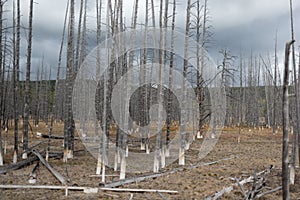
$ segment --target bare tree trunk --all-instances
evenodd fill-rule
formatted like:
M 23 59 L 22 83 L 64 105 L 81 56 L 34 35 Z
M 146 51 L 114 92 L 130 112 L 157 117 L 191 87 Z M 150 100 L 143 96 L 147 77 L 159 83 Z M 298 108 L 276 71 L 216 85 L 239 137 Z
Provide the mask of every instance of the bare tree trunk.
M 184 107 L 185 106 L 186 92 L 186 88 L 185 79 L 187 78 L 188 58 L 188 48 L 190 33 L 190 16 L 191 2 L 192 1 L 188 0 L 187 4 L 186 15 L 186 31 L 185 36 L 184 53 L 184 57 L 183 76 L 182 84 L 183 98 L 183 102 L 182 104 L 183 108 L 181 108 L 181 113 L 180 136 L 180 140 L 179 159 L 179 165 L 185 165 L 185 125 L 186 111 Z
M 290 165 L 290 183 L 293 185 L 295 181 L 295 168 L 296 156 L 297 138 L 297 134 L 300 139 L 300 135 L 299 130 L 300 130 L 299 121 L 299 117 L 300 113 L 299 104 L 299 91 L 298 84 L 299 80 L 297 78 L 296 66 L 295 55 L 295 51 L 294 42 L 292 45 L 292 60 L 293 66 L 294 84 L 296 100 L 295 102 L 296 112 L 296 118 L 293 130 L 292 149 L 292 155 Z M 291 39 L 294 40 L 294 34 L 293 15 L 293 11 L 292 0 L 290 0 L 290 9 L 291 29 Z M 299 148 L 300 150 L 300 145 Z
M 288 149 L 289 143 L 289 102 L 288 95 L 289 75 L 289 63 L 290 47 L 293 43 L 295 41 L 290 41 L 292 42 L 287 43 L 285 49 L 285 66 L 284 75 L 283 96 L 283 137 L 282 158 L 282 183 L 283 199 L 285 200 L 289 200 L 290 198 L 289 185 L 289 155 L 289 147 Z
M 3 164 L 3 157 L 2 134 L 2 121 L 4 117 L 3 116 L 2 110 L 4 94 L 3 96 L 4 82 L 1 76 L 4 76 L 4 70 L 2 70 L 2 22 L 3 4 L 1 0 L 0 5 L 0 40 L 0 82 L 0 102 L 0 166 L 4 165 Z
M 126 171 L 126 156 L 128 156 L 127 135 L 127 133 L 123 133 L 121 158 L 121 160 L 120 179 L 125 179 Z M 131 75 L 126 75 L 126 79 L 125 81 L 127 86 L 125 100 L 125 107 L 126 105 L 125 112 L 124 120 L 125 126 L 125 131 L 129 131 L 129 117 L 127 111 L 128 110 L 129 112 L 129 93 L 131 86 Z M 139 1 L 135 0 L 134 3 L 134 10 L 132 18 L 132 30 L 130 34 L 130 48 L 132 49 L 133 46 L 135 41 L 136 29 L 137 21 L 138 5 Z M 128 67 L 125 69 L 128 70 L 128 68 L 133 66 L 134 52 L 130 50 L 129 55 L 129 60 Z
M 70 16 L 69 33 L 68 40 L 67 61 L 66 83 L 66 93 L 65 91 L 66 96 L 65 100 L 66 114 L 64 122 L 64 156 L 63 160 L 66 162 L 68 158 L 73 158 L 74 142 L 74 125 L 72 113 L 72 84 L 73 76 L 74 54 L 74 47 L 73 43 L 74 37 L 74 13 L 75 5 L 74 7 L 75 2 L 76 1 L 72 0 L 70 2 Z
M 28 133 L 29 113 L 29 108 L 30 88 L 30 78 L 31 64 L 31 60 L 32 40 L 32 31 L 33 11 L 33 0 L 30 0 L 30 5 L 29 22 L 29 26 L 28 43 L 27 56 L 26 73 L 25 92 L 25 101 L 24 110 L 23 129 L 23 153 L 22 158 L 25 159 L 27 158 L 28 140 Z
M 82 20 L 84 5 L 86 1 L 84 0 L 80 0 L 80 9 L 79 16 L 78 20 L 79 19 L 77 31 L 77 40 L 76 51 L 75 64 L 76 70 L 75 68 L 74 72 L 78 70 L 80 64 L 80 60 L 78 59 L 80 59 L 79 55 L 80 49 L 80 44 L 81 36 L 84 32 L 84 30 L 81 31 L 82 27 Z
M 97 31 L 97 64 L 96 75 L 97 83 L 100 79 L 100 46 L 101 28 L 101 18 L 102 4 L 102 0 L 96 0 L 96 5 Z M 100 114 L 99 113 L 99 107 L 98 107 L 100 104 L 101 98 L 98 92 L 97 94 L 95 98 L 96 104 L 98 108 L 97 110 L 96 108 L 96 113 L 95 130 L 97 136 L 99 131 L 98 123 Z M 96 174 L 98 174 L 98 176 L 101 172 L 102 166 L 102 159 L 100 151 L 99 152 L 97 162 L 96 170 Z M 99 88 L 98 88 L 100 84 L 98 84 L 97 89 L 97 91 L 99 91 Z
M 243 98 L 243 91 L 242 93 L 243 87 L 242 89 L 243 85 L 243 71 L 242 58 L 242 54 L 240 51 L 240 80 L 239 97 L 239 126 L 238 139 L 238 143 L 240 143 L 241 132 L 242 120 L 242 114 L 243 100 L 242 102 Z
M 166 143 L 166 157 L 169 157 L 170 155 L 170 151 L 169 147 L 170 141 L 170 137 L 172 121 L 171 115 L 172 107 L 171 93 L 173 88 L 172 89 L 173 83 L 173 75 L 174 53 L 173 55 L 175 41 L 174 37 L 175 27 L 176 7 L 176 0 L 173 0 L 173 4 L 172 23 L 171 44 L 170 60 L 169 79 L 169 85 L 168 96 L 167 115 L 167 124 Z
M 50 143 L 53 130 L 54 121 L 55 117 L 54 116 L 54 112 L 56 112 L 56 107 L 59 101 L 58 100 L 58 84 L 60 77 L 60 71 L 62 55 L 64 40 L 66 26 L 67 16 L 69 6 L 69 2 L 68 0 L 65 15 L 63 30 L 61 43 L 59 55 L 57 70 L 55 84 L 53 101 L 52 112 L 50 115 L 50 121 L 49 136 L 50 136 L 48 140 L 46 155 L 46 159 L 48 162 L 50 147 Z
M 143 49 L 141 49 L 141 59 L 140 66 L 141 64 L 140 73 L 140 85 L 146 89 L 141 90 L 140 93 L 141 99 L 139 102 L 141 112 L 139 112 L 139 126 L 141 127 L 145 126 L 147 122 L 146 118 L 147 108 L 147 92 L 148 88 L 145 84 L 147 71 L 146 69 L 148 50 L 147 51 L 148 41 L 148 36 L 149 6 L 149 0 L 146 0 L 145 3 L 146 4 L 145 9 L 146 7 L 145 16 L 145 23 L 144 30 L 145 28 L 144 40 Z M 147 137 L 148 135 L 149 130 L 148 128 L 144 129 L 142 128 L 140 132 L 141 142 L 141 150 L 146 150 L 149 148 L 147 142 L 149 138 Z
M 20 41 L 20 0 L 17 0 L 17 26 L 16 24 L 17 30 L 17 37 L 15 41 L 16 42 L 14 46 L 14 80 L 13 78 L 14 84 L 14 96 L 13 100 L 14 108 L 14 146 L 13 163 L 16 163 L 17 161 L 18 149 L 18 136 L 19 112 L 18 100 L 19 92 L 18 88 L 19 82 L 19 69 Z M 15 23 L 12 24 L 14 24 L 13 26 L 15 27 Z
M 275 61 L 274 82 L 274 89 L 273 110 L 273 120 L 272 133 L 275 134 L 276 132 L 276 124 L 277 126 L 276 119 L 276 112 L 277 108 L 276 110 L 277 97 L 276 99 L 277 95 L 277 63 L 278 65 L 277 60 L 277 33 L 276 33 L 275 50 Z

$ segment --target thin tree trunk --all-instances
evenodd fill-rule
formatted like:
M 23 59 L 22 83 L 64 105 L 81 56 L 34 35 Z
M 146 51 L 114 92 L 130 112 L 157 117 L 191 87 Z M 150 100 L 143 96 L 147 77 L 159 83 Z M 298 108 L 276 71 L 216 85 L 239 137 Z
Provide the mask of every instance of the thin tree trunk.
M 299 130 L 300 130 L 299 121 L 300 110 L 299 109 L 299 91 L 298 84 L 299 80 L 297 79 L 295 51 L 294 42 L 292 45 L 292 59 L 293 69 L 294 81 L 294 85 L 296 100 L 295 104 L 296 110 L 296 118 L 295 122 L 296 122 L 293 129 L 292 150 L 292 155 L 290 165 L 290 183 L 293 185 L 295 181 L 295 169 L 296 155 L 297 139 L 297 135 L 300 135 Z M 290 10 L 291 30 L 291 39 L 294 40 L 294 34 L 293 15 L 293 11 L 292 0 L 290 0 Z M 300 136 L 298 136 L 299 137 L 300 139 Z
M 32 31 L 33 11 L 33 0 L 30 0 L 30 5 L 29 22 L 29 26 L 28 43 L 27 56 L 26 73 L 25 92 L 24 118 L 23 121 L 23 150 L 24 152 L 22 156 L 23 159 L 27 159 L 28 139 L 28 133 L 29 113 L 29 108 L 30 88 L 30 81 L 31 61 L 32 41 Z
M 240 53 L 240 80 L 239 97 L 239 126 L 238 139 L 238 143 L 240 143 L 241 132 L 242 120 L 242 109 L 243 101 L 242 103 L 243 95 L 242 89 L 243 85 L 243 74 L 242 57 L 242 53 Z
M 96 4 L 97 24 L 97 63 L 96 76 L 96 80 L 97 82 L 100 81 L 100 46 L 101 28 L 101 18 L 102 4 L 102 0 L 96 0 Z M 96 108 L 96 113 L 95 130 L 97 137 L 98 135 L 99 130 L 98 123 L 100 114 L 99 113 L 99 107 L 101 100 L 100 94 L 99 93 L 95 93 L 97 94 L 95 98 L 96 100 L 96 104 L 98 108 L 97 110 Z M 99 175 L 101 173 L 102 165 L 102 161 L 101 152 L 99 151 L 97 162 L 96 170 L 96 174 Z M 100 91 L 99 86 L 101 84 L 97 84 L 97 91 Z
M 14 79 L 14 97 L 13 101 L 14 107 L 14 146 L 13 163 L 17 163 L 18 151 L 18 140 L 19 136 L 18 135 L 19 129 L 18 131 L 19 125 L 19 106 L 18 102 L 19 96 L 19 70 L 20 50 L 20 0 L 17 0 L 17 25 L 16 23 L 17 31 L 17 37 L 15 41 L 16 42 L 14 46 L 15 50 L 14 51 L 14 74 L 15 72 Z M 15 22 L 14 25 L 15 27 Z
M 59 101 L 58 100 L 58 84 L 60 77 L 60 69 L 61 65 L 62 53 L 63 49 L 65 32 L 66 26 L 67 17 L 69 5 L 69 0 L 68 0 L 65 15 L 63 30 L 61 43 L 60 48 L 58 63 L 57 70 L 56 78 L 55 83 L 54 94 L 53 101 L 52 112 L 50 115 L 50 121 L 49 136 L 50 136 L 48 140 L 46 155 L 46 160 L 48 161 L 49 156 L 50 148 L 51 137 L 53 132 L 54 118 L 54 112 L 56 112 L 56 107 Z
M 69 33 L 68 40 L 67 61 L 66 83 L 66 90 L 65 94 L 66 94 L 65 100 L 66 114 L 64 124 L 64 156 L 63 160 L 66 162 L 68 158 L 73 158 L 74 142 L 74 130 L 73 123 L 74 125 L 72 114 L 72 82 L 73 76 L 74 54 L 74 47 L 73 43 L 74 39 L 74 13 L 75 5 L 74 7 L 75 2 L 76 1 L 72 0 L 70 2 L 70 16 Z
M 169 149 L 171 129 L 172 121 L 171 117 L 172 105 L 172 101 L 171 96 L 173 87 L 173 75 L 174 53 L 173 55 L 175 41 L 174 37 L 175 27 L 176 7 L 176 0 L 173 0 L 173 4 L 172 23 L 171 44 L 170 60 L 169 79 L 169 85 L 168 96 L 167 115 L 167 124 L 166 143 L 166 157 L 169 157 L 170 155 L 170 149 Z
M 288 149 L 289 143 L 289 102 L 288 95 L 289 75 L 289 63 L 290 47 L 294 41 L 287 43 L 285 49 L 285 66 L 284 75 L 283 96 L 283 137 L 282 158 L 282 183 L 283 199 L 285 200 L 289 200 L 290 198 L 289 183 L 289 148 Z
M 74 71 L 75 73 L 78 69 L 80 64 L 80 45 L 81 35 L 83 34 L 84 30 L 81 31 L 82 27 L 82 20 L 84 5 L 85 0 L 80 0 L 80 9 L 79 16 L 78 20 L 79 19 L 77 31 L 77 41 L 76 50 L 75 65 L 76 69 Z
M 276 109 L 277 97 L 276 99 L 277 95 L 277 33 L 276 33 L 275 50 L 275 61 L 274 78 L 274 88 L 273 92 L 274 90 L 273 105 L 273 120 L 272 133 L 275 134 L 276 132 L 276 124 L 277 126 L 276 119 L 276 115 L 277 107 Z
M 188 0 L 187 4 L 186 15 L 186 31 L 185 36 L 184 53 L 184 57 L 183 76 L 182 84 L 183 98 L 183 102 L 182 104 L 183 108 L 181 108 L 181 117 L 180 122 L 181 120 L 180 129 L 180 140 L 179 159 L 179 165 L 185 165 L 185 135 L 186 111 L 184 107 L 185 107 L 186 92 L 186 88 L 185 79 L 187 78 L 188 58 L 188 48 L 190 33 L 190 16 L 191 2 L 192 1 Z

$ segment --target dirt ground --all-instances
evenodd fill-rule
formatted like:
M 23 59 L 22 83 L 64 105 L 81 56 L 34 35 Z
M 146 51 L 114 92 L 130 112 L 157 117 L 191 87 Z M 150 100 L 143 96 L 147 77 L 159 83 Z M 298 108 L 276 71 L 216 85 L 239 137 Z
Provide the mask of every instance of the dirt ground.
M 133 199 L 202 199 L 235 183 L 233 178 L 244 179 L 254 174 L 254 171 L 259 172 L 264 170 L 272 165 L 274 168 L 266 178 L 266 187 L 270 189 L 275 188 L 281 185 L 281 151 L 282 135 L 280 129 L 276 135 L 273 135 L 269 129 L 259 130 L 250 130 L 248 128 L 242 130 L 241 141 L 238 145 L 237 141 L 238 131 L 235 129 L 225 129 L 222 134 L 216 146 L 201 162 L 205 163 L 222 159 L 234 156 L 234 159 L 219 162 L 215 164 L 192 169 L 188 169 L 178 172 L 142 182 L 122 186 L 121 188 L 156 189 L 174 190 L 178 191 L 178 194 L 138 193 L 133 193 Z M 52 166 L 70 181 L 69 185 L 80 186 L 98 187 L 101 181 L 101 177 L 90 177 L 95 174 L 96 164 L 96 159 L 90 155 L 87 151 L 81 151 L 76 154 L 74 159 L 69 160 L 67 164 L 60 159 L 51 159 L 49 162 Z M 9 199 L 108 199 L 130 199 L 131 195 L 129 192 L 120 192 L 100 191 L 96 194 L 86 194 L 81 191 L 69 191 L 68 198 L 64 194 L 64 190 L 24 189 L 0 189 L 0 199 L 4 200 Z M 0 175 L 0 184 L 28 185 L 29 174 L 35 165 L 33 164 L 25 168 L 19 170 L 11 171 L 6 174 Z M 61 185 L 41 163 L 37 173 L 37 181 L 36 185 Z M 186 167 L 200 162 L 197 152 L 201 145 L 202 141 L 201 139 L 194 142 L 186 154 Z M 300 174 L 297 167 L 296 184 L 291 187 L 291 199 L 300 199 Z M 42 125 L 39 127 L 33 127 L 33 135 L 30 135 L 30 146 L 47 139 L 38 139 L 34 136 L 37 131 L 44 133 L 48 133 L 48 128 Z M 11 163 L 12 158 L 13 139 L 11 129 L 8 134 L 8 148 L 5 157 L 5 164 Z M 243 199 L 243 193 L 239 187 L 234 187 L 233 191 L 228 194 L 223 195 L 221 199 Z M 52 140 L 52 151 L 62 151 L 62 140 Z M 261 198 L 262 199 L 281 199 L 281 191 L 277 191 Z M 84 147 L 78 139 L 75 146 L 76 150 L 84 150 Z M 169 170 L 178 167 L 177 162 L 164 169 Z M 114 175 L 119 174 L 108 168 L 107 174 Z M 119 178 L 112 176 L 107 178 L 107 182 L 115 180 Z M 252 188 L 252 183 L 244 185 L 245 190 Z M 59 135 L 60 133 L 54 131 L 54 134 Z M 42 151 L 45 147 L 38 147 Z M 127 174 L 127 178 L 134 175 Z M 58 127 L 53 130 L 60 130 Z M 62 126 L 58 124 L 55 126 Z

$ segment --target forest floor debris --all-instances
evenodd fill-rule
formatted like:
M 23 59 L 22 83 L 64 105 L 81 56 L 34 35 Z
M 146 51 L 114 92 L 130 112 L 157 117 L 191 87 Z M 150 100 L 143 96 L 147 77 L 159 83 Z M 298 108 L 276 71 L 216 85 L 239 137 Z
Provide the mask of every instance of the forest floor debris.
M 182 167 L 183 170 L 156 178 L 120 186 L 119 188 L 135 189 L 172 190 L 179 192 L 176 194 L 163 193 L 164 199 L 202 199 L 219 191 L 225 187 L 237 183 L 232 177 L 239 177 L 239 181 L 254 175 L 252 171 L 263 171 L 271 165 L 274 166 L 264 183 L 269 193 L 261 193 L 263 199 L 281 199 L 281 192 L 278 188 L 281 184 L 281 160 L 282 134 L 277 134 L 273 135 L 271 129 L 257 130 L 249 132 L 248 129 L 243 130 L 241 136 L 241 142 L 237 144 L 238 133 L 238 129 L 225 129 L 213 151 L 203 159 L 199 161 L 197 151 L 201 146 L 202 140 L 196 140 L 186 154 L 186 167 L 179 166 L 176 162 L 166 167 L 165 171 L 172 170 Z M 90 175 L 95 173 L 97 160 L 86 151 L 80 151 L 66 164 L 60 159 L 55 159 L 51 158 L 48 162 L 63 176 L 69 180 L 68 186 L 73 187 L 80 187 L 98 188 L 101 181 L 101 177 Z M 0 189 L 1 199 L 36 199 L 42 197 L 48 199 L 65 199 L 65 191 L 61 190 L 51 191 L 43 189 L 36 190 L 32 189 L 14 189 L 12 190 Z M 27 185 L 29 177 L 33 169 L 34 165 L 29 166 L 18 170 L 9 170 L 4 174 L 0 174 L 0 185 Z M 77 198 L 84 199 L 129 199 L 132 192 L 125 192 L 103 191 L 96 194 L 85 194 L 81 191 L 73 191 L 68 194 L 71 199 Z M 48 170 L 44 165 L 40 165 L 36 171 L 37 175 L 36 185 L 61 185 L 60 181 L 50 174 Z M 229 199 L 244 199 L 244 194 L 237 184 L 231 192 L 223 195 L 222 198 Z M 6 166 L 11 166 L 12 156 L 13 135 L 10 129 L 9 136 L 7 153 L 4 158 Z M 300 180 L 299 168 L 296 168 L 296 184 L 291 186 L 291 199 L 295 199 L 300 196 L 300 184 L 297 180 Z M 157 193 L 134 193 L 133 199 L 162 199 L 161 195 Z M 119 172 L 115 172 L 109 168 L 107 170 L 107 183 L 118 181 Z M 51 151 L 56 152 L 62 152 L 62 144 L 60 140 L 51 140 Z M 203 163 L 208 163 L 232 157 L 230 156 L 235 155 L 234 159 L 221 161 L 215 164 L 203 166 L 196 168 L 188 167 Z M 243 185 L 245 191 L 250 191 L 253 186 L 253 181 Z M 85 148 L 79 139 L 75 143 L 76 150 Z M 41 138 L 32 138 L 30 147 L 44 139 Z M 133 174 L 128 173 L 125 177 L 129 179 L 137 176 L 143 176 L 143 174 Z M 46 144 L 37 146 L 38 152 L 43 152 L 46 148 Z M 38 162 L 37 156 L 31 155 L 28 159 L 35 158 L 30 164 Z M 38 128 L 40 132 L 46 132 L 47 127 L 43 130 L 42 124 Z M 54 132 L 55 136 L 62 133 Z M 68 174 L 66 171 L 66 165 L 68 169 Z M 25 162 L 20 159 L 19 162 Z

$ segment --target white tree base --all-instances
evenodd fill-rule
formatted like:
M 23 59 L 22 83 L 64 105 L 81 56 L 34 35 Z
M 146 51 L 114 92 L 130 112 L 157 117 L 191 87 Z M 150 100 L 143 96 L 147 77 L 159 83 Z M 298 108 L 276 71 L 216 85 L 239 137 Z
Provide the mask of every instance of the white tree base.
M 118 152 L 115 152 L 114 161 L 114 171 L 117 171 L 118 169 Z
M 16 162 L 17 164 L 17 155 L 16 151 L 14 151 L 13 160 L 14 165 Z
M 165 153 L 164 149 L 161 149 L 161 168 L 165 168 L 166 165 L 165 160 Z
M 126 158 L 123 156 L 122 155 L 121 161 L 120 174 L 120 178 L 121 180 L 125 179 L 126 175 Z
M 290 184 L 293 185 L 295 184 L 295 168 L 291 166 L 290 167 Z
M 154 161 L 154 165 L 153 172 L 156 173 L 159 171 L 159 161 L 157 157 L 158 156 L 155 156 Z
M 3 164 L 3 156 L 1 152 L 0 155 L 0 166 L 3 166 L 4 162 Z
M 185 165 L 185 155 L 184 157 L 185 152 L 184 148 L 180 147 L 179 154 L 179 165 Z
M 23 153 L 22 155 L 22 159 L 27 159 L 28 157 L 27 158 L 27 153 Z
M 73 159 L 73 151 L 71 150 L 69 150 L 67 154 L 67 158 L 69 159 Z
M 101 174 L 102 164 L 102 157 L 100 153 L 98 156 L 96 171 L 96 175 L 100 175 Z
M 30 183 L 28 184 L 36 184 L 37 180 L 38 179 L 32 178 L 30 178 L 28 182 Z
M 125 156 L 128 157 L 129 152 L 128 143 L 126 146 L 126 151 Z
M 146 149 L 145 144 L 141 142 L 141 149 L 142 151 Z
M 105 183 L 105 165 L 103 163 L 102 168 L 102 182 Z

